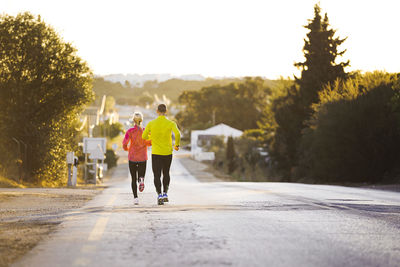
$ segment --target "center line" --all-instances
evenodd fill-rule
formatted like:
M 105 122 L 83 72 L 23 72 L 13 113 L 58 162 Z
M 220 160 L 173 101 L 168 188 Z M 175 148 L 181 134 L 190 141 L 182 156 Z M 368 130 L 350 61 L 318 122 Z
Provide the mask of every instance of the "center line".
M 109 216 L 101 216 L 97 221 L 88 238 L 89 241 L 96 241 L 100 240 L 104 232 L 109 219 Z M 111 206 L 117 198 L 117 194 L 114 194 L 108 201 L 106 205 L 107 206 Z M 115 190 L 118 192 L 119 190 L 120 189 Z
M 91 241 L 96 241 L 100 240 L 104 232 L 106 226 L 109 219 L 109 216 L 105 217 L 101 217 L 97 220 L 96 224 L 90 234 L 88 240 Z
M 113 195 L 109 200 L 106 205 L 109 206 L 111 206 L 117 198 L 117 195 Z

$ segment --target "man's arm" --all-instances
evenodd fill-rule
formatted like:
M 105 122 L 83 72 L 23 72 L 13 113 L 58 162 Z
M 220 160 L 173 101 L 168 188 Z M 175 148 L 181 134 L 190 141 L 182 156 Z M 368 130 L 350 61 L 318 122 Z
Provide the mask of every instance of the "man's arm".
M 172 131 L 174 132 L 175 138 L 175 146 L 178 147 L 179 147 L 180 143 L 180 139 L 181 135 L 179 129 L 178 129 L 176 124 L 177 123 L 173 122 Z
M 151 122 L 149 122 L 147 126 L 145 128 L 142 134 L 142 139 L 147 140 L 149 140 L 149 135 L 151 124 Z

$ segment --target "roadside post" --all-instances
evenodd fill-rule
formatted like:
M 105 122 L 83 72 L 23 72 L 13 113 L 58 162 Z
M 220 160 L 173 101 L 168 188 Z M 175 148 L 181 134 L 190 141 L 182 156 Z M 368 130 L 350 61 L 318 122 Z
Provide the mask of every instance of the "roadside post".
M 67 152 L 67 157 L 68 173 L 68 181 L 67 185 L 70 186 L 72 186 L 72 166 L 74 163 L 74 152 Z M 76 186 L 76 183 L 75 184 Z
M 77 184 L 77 173 L 78 169 L 77 169 L 79 161 L 78 163 L 78 156 L 77 158 L 75 155 L 74 160 L 72 175 L 72 186 L 74 186 L 74 188 Z

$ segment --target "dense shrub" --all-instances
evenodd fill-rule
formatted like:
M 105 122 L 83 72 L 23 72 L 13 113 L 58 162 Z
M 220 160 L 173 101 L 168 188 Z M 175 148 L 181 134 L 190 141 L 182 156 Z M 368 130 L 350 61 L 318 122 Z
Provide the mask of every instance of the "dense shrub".
M 118 157 L 114 151 L 110 149 L 107 149 L 105 154 L 106 158 L 104 162 L 107 164 L 108 169 L 110 169 L 117 166 Z
M 383 182 L 385 178 L 394 178 L 392 174 L 398 164 L 400 153 L 400 138 L 398 94 L 400 88 L 397 76 L 384 73 L 376 72 L 358 76 L 345 82 L 339 82 L 326 88 L 320 95 L 320 104 L 314 106 L 315 113 L 312 119 L 308 122 L 309 128 L 303 132 L 302 141 L 300 149 L 300 169 L 298 175 L 311 177 L 319 182 Z
M 261 154 L 262 150 L 262 135 L 263 131 L 259 130 L 249 130 L 244 133 L 242 137 L 233 139 L 229 138 L 225 144 L 224 141 L 221 137 L 216 137 L 211 141 L 211 145 L 206 150 L 215 152 L 215 160 L 213 164 L 216 169 L 224 171 L 240 181 L 266 181 L 271 179 L 270 174 L 269 164 L 266 156 Z

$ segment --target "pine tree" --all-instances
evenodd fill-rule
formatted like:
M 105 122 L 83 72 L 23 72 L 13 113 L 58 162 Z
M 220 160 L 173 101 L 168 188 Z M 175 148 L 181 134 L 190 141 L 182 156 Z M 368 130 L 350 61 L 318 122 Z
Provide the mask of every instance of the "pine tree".
M 298 152 L 303 129 L 307 127 L 306 122 L 312 114 L 312 103 L 318 103 L 318 92 L 322 90 L 324 85 L 331 83 L 339 79 L 346 79 L 348 75 L 343 69 L 349 65 L 349 61 L 336 64 L 336 58 L 343 55 L 345 51 L 338 52 L 338 46 L 342 44 L 346 39 L 341 39 L 335 36 L 335 31 L 330 28 L 327 13 L 322 20 L 320 6 L 318 4 L 314 6 L 315 17 L 305 26 L 309 31 L 303 49 L 305 60 L 294 65 L 301 69 L 301 77 L 296 79 L 295 84 L 287 89 L 287 95 L 277 99 L 272 103 L 272 108 L 277 126 L 272 146 L 271 154 L 277 163 L 278 168 L 286 172 L 285 176 L 290 177 L 294 171 L 298 161 Z
M 338 51 L 338 48 L 347 38 L 342 39 L 335 36 L 336 31 L 330 28 L 328 17 L 326 12 L 323 20 L 321 16 L 321 9 L 317 3 L 314 7 L 314 18 L 309 20 L 309 24 L 303 27 L 309 30 L 303 49 L 305 61 L 296 63 L 295 66 L 301 69 L 301 79 L 296 78 L 296 82 L 299 86 L 300 99 L 302 99 L 302 103 L 306 109 L 306 116 L 309 115 L 310 109 L 310 105 L 318 102 L 318 92 L 321 91 L 323 86 L 338 79 L 346 79 L 347 75 L 343 68 L 349 65 L 349 61 L 336 64 L 336 58 L 343 55 L 347 50 Z

